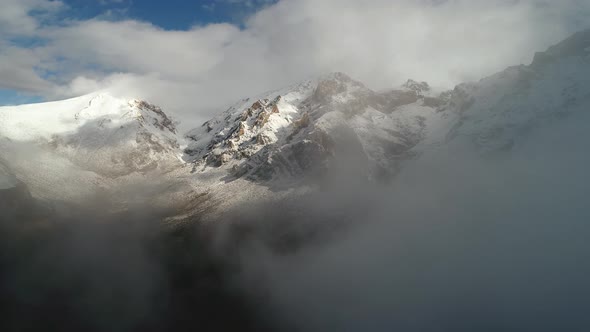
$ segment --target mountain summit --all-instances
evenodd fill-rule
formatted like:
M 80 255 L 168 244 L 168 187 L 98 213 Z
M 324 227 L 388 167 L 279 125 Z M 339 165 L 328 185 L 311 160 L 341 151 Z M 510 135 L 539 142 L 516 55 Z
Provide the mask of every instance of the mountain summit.
M 158 107 L 144 101 L 120 99 L 105 93 L 98 93 L 62 101 L 0 108 L 0 147 L 2 159 L 31 189 L 34 194 L 41 197 L 65 200 L 80 199 L 95 192 L 115 187 L 116 182 L 137 177 L 142 174 L 160 174 L 182 165 L 176 128 L 172 120 Z
M 297 178 L 308 175 L 316 175 L 337 169 L 347 169 L 355 174 L 371 178 L 388 173 L 393 173 L 401 160 L 407 157 L 409 150 L 425 137 L 426 118 L 436 114 L 435 104 L 441 103 L 438 98 L 425 96 L 429 89 L 427 84 L 410 81 L 400 89 L 377 93 L 342 73 L 333 73 L 255 98 L 248 98 L 233 106 L 220 115 L 187 134 L 188 147 L 185 151 L 195 165 L 194 172 L 206 172 L 209 167 L 226 167 L 233 176 L 265 181 L 274 179 Z

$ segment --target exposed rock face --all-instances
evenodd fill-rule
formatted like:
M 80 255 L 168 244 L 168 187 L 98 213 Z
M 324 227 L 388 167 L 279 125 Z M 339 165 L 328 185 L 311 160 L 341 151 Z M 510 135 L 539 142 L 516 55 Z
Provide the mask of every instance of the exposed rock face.
M 234 114 L 229 113 L 236 110 L 232 108 L 223 115 L 224 120 L 216 119 L 207 122 L 199 129 L 191 131 L 187 136 L 189 140 L 198 141 L 201 135 L 210 133 L 213 134 L 209 142 L 199 142 L 207 144 L 189 146 L 184 152 L 191 156 L 198 156 L 207 165 L 221 166 L 232 160 L 246 158 L 254 154 L 262 147 L 276 141 L 276 136 L 274 132 L 277 126 L 287 120 L 281 117 L 278 105 L 280 101 L 280 95 L 271 100 L 265 99 L 258 100 Z M 219 122 L 229 125 L 219 130 Z M 206 127 L 206 133 L 201 129 Z
M 186 153 L 190 156 L 198 169 L 205 171 L 207 167 L 218 167 L 229 165 L 228 170 L 237 177 L 244 177 L 257 181 L 266 181 L 274 179 L 293 179 L 332 173 L 339 169 L 355 169 L 356 176 L 370 178 L 387 172 L 394 173 L 400 161 L 411 155 L 409 151 L 424 137 L 425 120 L 418 114 L 409 116 L 403 107 L 420 107 L 434 112 L 434 106 L 425 106 L 427 95 L 431 103 L 439 102 L 439 97 L 429 96 L 430 87 L 424 82 L 408 81 L 401 89 L 377 93 L 342 73 L 334 73 L 313 81 L 304 82 L 296 86 L 270 94 L 253 102 L 248 99 L 227 110 L 224 114 L 207 122 L 201 127 L 190 132 L 187 136 L 189 143 Z
M 309 102 L 311 104 L 329 104 L 335 101 L 335 98 L 340 95 L 344 95 L 350 93 L 359 96 L 366 94 L 370 94 L 370 91 L 361 83 L 353 80 L 343 73 L 335 73 L 330 76 L 319 81 Z
M 139 101 L 135 100 L 130 103 L 131 105 L 136 107 L 142 111 L 147 112 L 151 112 L 155 114 L 155 116 L 151 117 L 152 125 L 159 129 L 163 131 L 166 130 L 175 135 L 177 132 L 176 128 L 171 119 L 163 112 L 161 108 L 155 105 L 147 103 L 146 101 Z

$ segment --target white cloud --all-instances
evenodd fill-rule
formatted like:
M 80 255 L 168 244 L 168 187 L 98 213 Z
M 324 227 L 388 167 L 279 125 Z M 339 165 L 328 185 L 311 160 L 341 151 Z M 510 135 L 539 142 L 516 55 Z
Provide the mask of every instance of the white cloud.
M 31 16 L 31 11 L 44 12 L 54 12 L 63 7 L 63 3 L 59 1 L 33 0 L 1 0 L 0 21 L 0 30 L 3 36 L 12 35 L 28 35 L 33 34 L 38 27 L 39 23 L 37 19 Z
M 10 47 L 0 50 L 0 77 L 7 79 L 0 86 L 25 92 L 40 93 L 52 88 L 52 84 L 42 78 L 35 72 L 34 67 L 38 64 L 38 60 L 32 51 Z
M 223 61 L 224 44 L 231 42 L 239 32 L 237 28 L 228 24 L 212 25 L 187 31 L 165 31 L 147 23 L 132 21 L 113 22 L 93 20 L 76 23 L 68 27 L 53 29 L 43 34 L 52 42 L 42 50 L 50 58 L 64 58 L 83 67 L 88 64 L 97 64 L 101 69 L 111 72 L 126 72 L 144 74 L 157 72 L 173 80 L 192 80 Z
M 5 67 L 18 67 L 25 86 L 28 78 L 36 90 L 45 88 L 44 93 L 51 97 L 62 97 L 88 92 L 93 89 L 106 87 L 125 95 L 132 94 L 149 99 L 176 113 L 202 119 L 210 115 L 211 110 L 243 97 L 328 71 L 344 71 L 375 88 L 391 87 L 411 77 L 447 87 L 465 80 L 474 80 L 510 65 L 529 62 L 534 53 L 561 39 L 576 30 L 588 27 L 587 19 L 590 15 L 590 2 L 575 0 L 552 2 L 538 0 L 448 1 L 371 0 L 365 1 L 341 0 L 283 0 L 260 11 L 247 21 L 244 30 L 229 24 L 196 26 L 187 31 L 166 31 L 148 23 L 129 20 L 116 22 L 99 20 L 73 21 L 40 29 L 37 21 L 27 13 L 36 6 L 48 7 L 48 1 L 26 0 L 28 7 L 10 0 L 10 8 L 21 17 L 21 28 L 14 24 L 15 20 L 0 20 L 0 27 L 9 26 L 8 31 L 34 35 L 48 40 L 46 45 L 32 50 L 21 50 L 36 60 L 17 61 L 15 53 L 2 59 Z M 52 88 L 43 78 L 34 76 L 33 66 L 59 73 Z M 9 79 L 5 76 L 0 79 L 0 85 L 7 86 Z

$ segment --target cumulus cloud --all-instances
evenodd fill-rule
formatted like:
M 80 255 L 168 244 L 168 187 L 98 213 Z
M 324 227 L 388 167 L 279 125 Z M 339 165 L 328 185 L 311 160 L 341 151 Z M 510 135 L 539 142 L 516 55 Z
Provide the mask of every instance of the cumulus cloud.
M 224 44 L 231 42 L 239 31 L 236 27 L 226 24 L 211 25 L 186 31 L 165 31 L 147 23 L 132 21 L 111 22 L 95 20 L 74 23 L 67 27 L 48 30 L 44 34 L 52 42 L 41 50 L 51 59 L 61 57 L 66 59 L 68 63 L 76 63 L 78 59 L 85 59 L 77 64 L 79 71 L 92 64 L 97 64 L 103 72 L 125 72 L 141 74 L 160 73 L 170 80 L 198 80 L 204 73 L 223 61 Z M 69 52 L 62 52 L 65 48 Z
M 111 89 L 120 95 L 131 95 L 152 100 L 181 117 L 196 121 L 205 119 L 221 107 L 238 99 L 329 71 L 343 71 L 377 89 L 393 87 L 410 78 L 429 81 L 433 85 L 448 88 L 462 81 L 475 80 L 511 65 L 529 62 L 535 51 L 542 50 L 573 32 L 588 26 L 586 18 L 590 16 L 590 3 L 581 0 L 551 1 L 532 0 L 524 1 L 496 0 L 492 1 L 372 0 L 368 1 L 304 0 L 283 0 L 268 6 L 253 15 L 240 27 L 230 24 L 214 24 L 194 27 L 185 31 L 164 30 L 149 23 L 132 20 L 108 21 L 98 19 L 76 20 L 40 27 L 38 18 L 31 15 L 32 10 L 58 8 L 56 1 L 28 0 L 23 2 L 9 1 L 12 16 L 3 11 L 2 17 L 21 17 L 21 29 L 13 23 L 19 20 L 0 18 L 0 26 L 7 31 L 31 34 L 45 41 L 44 45 L 21 51 L 30 53 L 34 58 L 29 61 L 16 60 L 18 55 L 3 56 L 5 65 L 14 68 L 19 75 L 3 76 L 0 86 L 14 88 L 30 84 L 49 98 L 60 98 L 88 92 L 97 88 Z M 12 76 L 24 81 L 16 86 Z M 55 73 L 47 78 L 45 72 Z
M 39 20 L 44 14 L 58 11 L 65 5 L 60 1 L 34 0 L 2 0 L 1 4 L 2 8 L 0 12 L 0 30 L 4 36 L 17 35 L 29 35 L 34 34 L 39 25 Z
M 53 85 L 49 82 L 39 76 L 35 69 L 40 63 L 39 59 L 33 51 L 21 48 L 6 46 L 0 50 L 0 77 L 4 78 L 1 87 L 19 90 L 23 92 L 38 93 L 42 93 L 52 89 Z

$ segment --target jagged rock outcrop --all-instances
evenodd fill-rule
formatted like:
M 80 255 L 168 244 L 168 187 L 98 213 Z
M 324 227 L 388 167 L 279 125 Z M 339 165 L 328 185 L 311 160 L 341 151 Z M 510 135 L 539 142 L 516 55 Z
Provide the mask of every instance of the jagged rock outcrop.
M 296 178 L 333 172 L 338 168 L 345 169 L 344 165 L 354 165 L 358 176 L 370 178 L 377 174 L 394 173 L 400 161 L 407 157 L 410 149 L 417 144 L 424 135 L 425 124 L 421 114 L 410 115 L 402 107 L 416 107 L 433 112 L 435 107 L 425 106 L 426 98 L 439 99 L 430 95 L 428 83 L 409 80 L 401 89 L 377 93 L 342 73 L 335 73 L 266 95 L 254 101 L 247 99 L 229 109 L 220 116 L 208 121 L 188 134 L 189 145 L 185 152 L 195 164 L 194 171 L 205 171 L 209 167 L 222 167 L 226 165 L 233 175 L 259 181 L 267 181 L 278 178 Z

